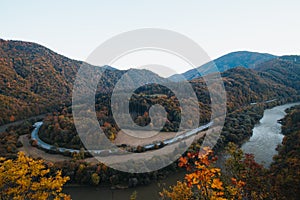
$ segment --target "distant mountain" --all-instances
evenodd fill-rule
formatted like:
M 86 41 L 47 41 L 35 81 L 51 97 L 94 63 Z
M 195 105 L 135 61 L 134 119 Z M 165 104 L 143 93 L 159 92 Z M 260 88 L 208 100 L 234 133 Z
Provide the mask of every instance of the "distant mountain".
M 254 69 L 254 70 L 259 71 L 261 76 L 265 79 L 269 79 L 292 88 L 296 89 L 300 95 L 300 56 L 283 56 L 257 65 Z
M 45 47 L 35 43 L 19 41 L 4 40 L 0 39 L 0 108 L 1 112 L 0 121 L 0 125 L 13 121 L 52 111 L 59 108 L 64 105 L 69 105 L 71 102 L 73 84 L 78 70 L 83 64 L 98 69 L 99 67 L 90 65 L 81 61 L 73 60 L 58 54 Z M 105 72 L 99 82 L 98 93 L 106 93 L 112 91 L 115 84 L 126 71 L 121 71 L 109 66 L 104 66 L 100 69 Z M 145 76 L 155 81 L 163 79 L 152 72 L 145 70 L 131 70 L 140 78 L 135 78 L 131 83 L 138 83 L 144 80 L 140 77 Z M 133 87 L 129 83 L 127 87 Z
M 113 71 L 116 70 L 117 70 L 117 69 L 108 65 L 104 65 L 103 67 L 102 65 L 102 68 Z
M 220 72 L 223 72 L 229 69 L 241 66 L 242 67 L 249 68 L 253 68 L 257 65 L 272 59 L 276 58 L 276 56 L 270 54 L 245 51 L 240 51 L 236 52 L 233 52 L 225 55 L 210 62 L 203 65 L 196 69 L 192 69 L 179 75 L 178 74 L 170 76 L 169 78 L 170 80 L 177 81 L 181 80 L 184 78 L 188 80 L 191 80 L 195 78 L 200 77 L 199 71 L 201 71 L 201 69 L 206 68 L 214 63 L 217 67 Z

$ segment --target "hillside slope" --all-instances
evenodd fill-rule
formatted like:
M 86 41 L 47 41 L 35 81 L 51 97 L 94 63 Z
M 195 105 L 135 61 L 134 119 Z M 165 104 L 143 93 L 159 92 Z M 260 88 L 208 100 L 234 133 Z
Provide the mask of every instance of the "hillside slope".
M 277 81 L 262 77 L 260 72 L 258 72 L 252 69 L 247 69 L 243 67 L 237 67 L 226 71 L 221 74 L 225 88 L 227 98 L 227 102 L 228 110 L 231 111 L 252 103 L 261 102 L 267 101 L 273 99 L 288 99 L 292 97 L 297 95 L 297 91 L 293 88 L 277 82 Z M 202 78 L 201 78 L 191 80 L 191 82 L 197 89 L 197 85 L 206 85 Z M 197 93 L 201 90 L 196 89 Z
M 260 75 L 265 79 L 270 79 L 276 82 L 287 86 L 296 89 L 300 94 L 300 56 L 284 56 L 277 58 L 260 64 L 255 67 L 254 70 L 261 72 Z
M 10 41 L 0 40 L 0 109 L 1 111 L 0 124 L 2 124 L 19 119 L 47 112 L 59 107 L 60 105 L 70 103 L 70 96 L 72 89 L 72 83 L 75 77 L 75 75 L 82 62 L 69 59 L 54 52 L 40 45 L 34 43 L 18 41 Z
M 0 39 L 0 109 L 1 113 L 0 120 L 0 125 L 48 112 L 56 110 L 65 105 L 70 105 L 74 80 L 75 80 L 78 69 L 83 65 L 105 71 L 99 82 L 97 92 L 100 93 L 106 93 L 111 92 L 116 82 L 129 70 L 118 70 L 109 66 L 99 67 L 90 65 L 81 61 L 73 60 L 58 54 L 45 47 L 35 43 L 19 41 L 8 41 Z M 146 77 L 154 81 L 164 80 L 156 74 L 146 70 L 131 70 L 132 76 L 127 77 L 128 89 L 135 84 L 144 81 L 142 77 Z

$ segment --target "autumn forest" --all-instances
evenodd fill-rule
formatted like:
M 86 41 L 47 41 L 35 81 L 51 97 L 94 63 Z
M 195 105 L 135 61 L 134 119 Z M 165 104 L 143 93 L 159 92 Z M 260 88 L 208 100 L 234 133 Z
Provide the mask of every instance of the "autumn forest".
M 300 101 L 300 56 L 276 56 L 251 52 L 235 52 L 219 58 L 216 62 L 226 93 L 226 115 L 220 136 L 213 148 L 201 147 L 208 129 L 201 131 L 189 147 L 183 139 L 179 141 L 178 148 L 173 148 L 172 153 L 178 157 L 174 163 L 169 156 L 153 156 L 149 162 L 153 164 L 172 163 L 161 169 L 144 173 L 131 173 L 117 170 L 98 161 L 93 160 L 93 155 L 89 152 L 77 131 L 72 108 L 72 98 L 73 86 L 76 74 L 82 65 L 98 68 L 104 73 L 98 84 L 95 96 L 95 113 L 99 126 L 109 140 L 123 151 L 139 154 L 156 151 L 171 145 L 166 142 L 178 132 L 180 126 L 194 126 L 199 127 L 207 124 L 211 121 L 212 113 L 210 92 L 204 78 L 189 70 L 184 75 L 194 91 L 198 101 L 199 115 L 192 115 L 190 120 L 181 125 L 182 106 L 174 93 L 167 87 L 161 84 L 150 83 L 136 89 L 129 99 L 129 109 L 132 120 L 138 127 L 152 127 L 156 124 L 163 124 L 158 137 L 141 143 L 125 136 L 115 119 L 113 113 L 111 98 L 118 80 L 130 70 L 120 70 L 109 66 L 101 67 L 70 59 L 36 43 L 0 39 L 0 199 L 76 199 L 64 190 L 70 186 L 100 188 L 107 187 L 112 190 L 126 190 L 134 188 L 136 190 L 126 199 L 139 199 L 139 188 L 159 182 L 164 182 L 169 177 L 184 173 L 183 178 L 167 186 L 160 187 L 152 198 L 178 200 L 201 200 L 250 199 L 290 200 L 299 198 L 300 194 L 300 106 L 294 106 L 286 110 L 285 118 L 279 120 L 283 137 L 282 141 L 276 148 L 277 154 L 268 168 L 257 162 L 254 155 L 242 152 L 241 146 L 251 138 L 254 128 L 264 116 L 264 111 L 280 105 Z M 151 77 L 153 81 L 168 81 L 168 85 L 177 82 L 176 77 L 163 78 L 151 71 L 134 69 L 134 82 L 142 82 L 144 76 Z M 161 105 L 166 112 L 166 118 L 151 116 L 150 110 L 153 105 Z M 123 166 L 134 170 L 149 163 L 130 162 Z M 37 122 L 43 122 L 37 133 L 39 140 L 31 137 L 36 128 L 32 126 Z M 89 133 L 88 137 L 92 143 L 97 133 Z M 102 151 L 103 156 L 111 156 L 111 152 Z M 43 147 L 40 141 L 47 144 L 52 148 Z M 133 87 L 129 82 L 125 89 Z M 188 149 L 182 155 L 181 148 Z M 226 65 L 228 69 L 222 68 Z

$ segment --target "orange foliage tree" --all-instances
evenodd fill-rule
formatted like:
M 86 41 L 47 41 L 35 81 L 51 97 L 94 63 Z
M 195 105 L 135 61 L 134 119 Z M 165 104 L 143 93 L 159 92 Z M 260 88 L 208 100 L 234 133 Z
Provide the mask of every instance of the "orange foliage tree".
M 213 156 L 213 151 L 208 148 L 204 148 L 203 152 L 197 153 L 187 153 L 187 156 L 179 158 L 179 167 L 185 167 L 190 173 L 186 174 L 184 182 L 178 182 L 176 186 L 171 186 L 169 190 L 164 189 L 160 194 L 163 199 L 183 199 L 217 200 L 236 199 L 240 199 L 243 197 L 241 196 L 245 183 L 240 180 L 233 179 L 229 185 L 225 186 L 222 180 L 221 171 L 220 169 L 215 167 L 211 164 L 216 161 L 217 157 Z

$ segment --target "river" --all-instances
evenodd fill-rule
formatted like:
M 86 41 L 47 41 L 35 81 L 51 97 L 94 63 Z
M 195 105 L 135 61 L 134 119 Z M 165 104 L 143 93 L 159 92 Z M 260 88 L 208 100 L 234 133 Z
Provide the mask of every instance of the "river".
M 162 191 L 162 188 L 167 188 L 171 185 L 175 185 L 178 180 L 183 180 L 185 172 L 179 172 L 169 176 L 166 180 L 152 182 L 151 184 L 144 186 L 139 186 L 135 188 L 124 189 L 117 190 L 119 189 L 111 189 L 108 187 L 102 187 L 80 186 L 76 186 L 72 187 L 69 186 L 64 188 L 64 192 L 70 194 L 73 200 L 80 200 L 84 199 L 91 200 L 129 200 L 132 193 L 135 191 L 137 192 L 137 200 L 152 200 L 159 199 L 159 192 Z
M 281 124 L 277 121 L 281 119 L 286 115 L 285 110 L 295 105 L 299 105 L 300 102 L 296 103 L 292 103 L 286 104 L 279 106 L 277 106 L 271 109 L 265 109 L 263 117 L 258 124 L 253 128 L 253 134 L 249 140 L 241 146 L 244 153 L 249 153 L 254 154 L 256 162 L 263 164 L 265 167 L 269 167 L 272 161 L 273 156 L 277 154 L 276 147 L 281 143 L 284 136 L 281 133 Z

